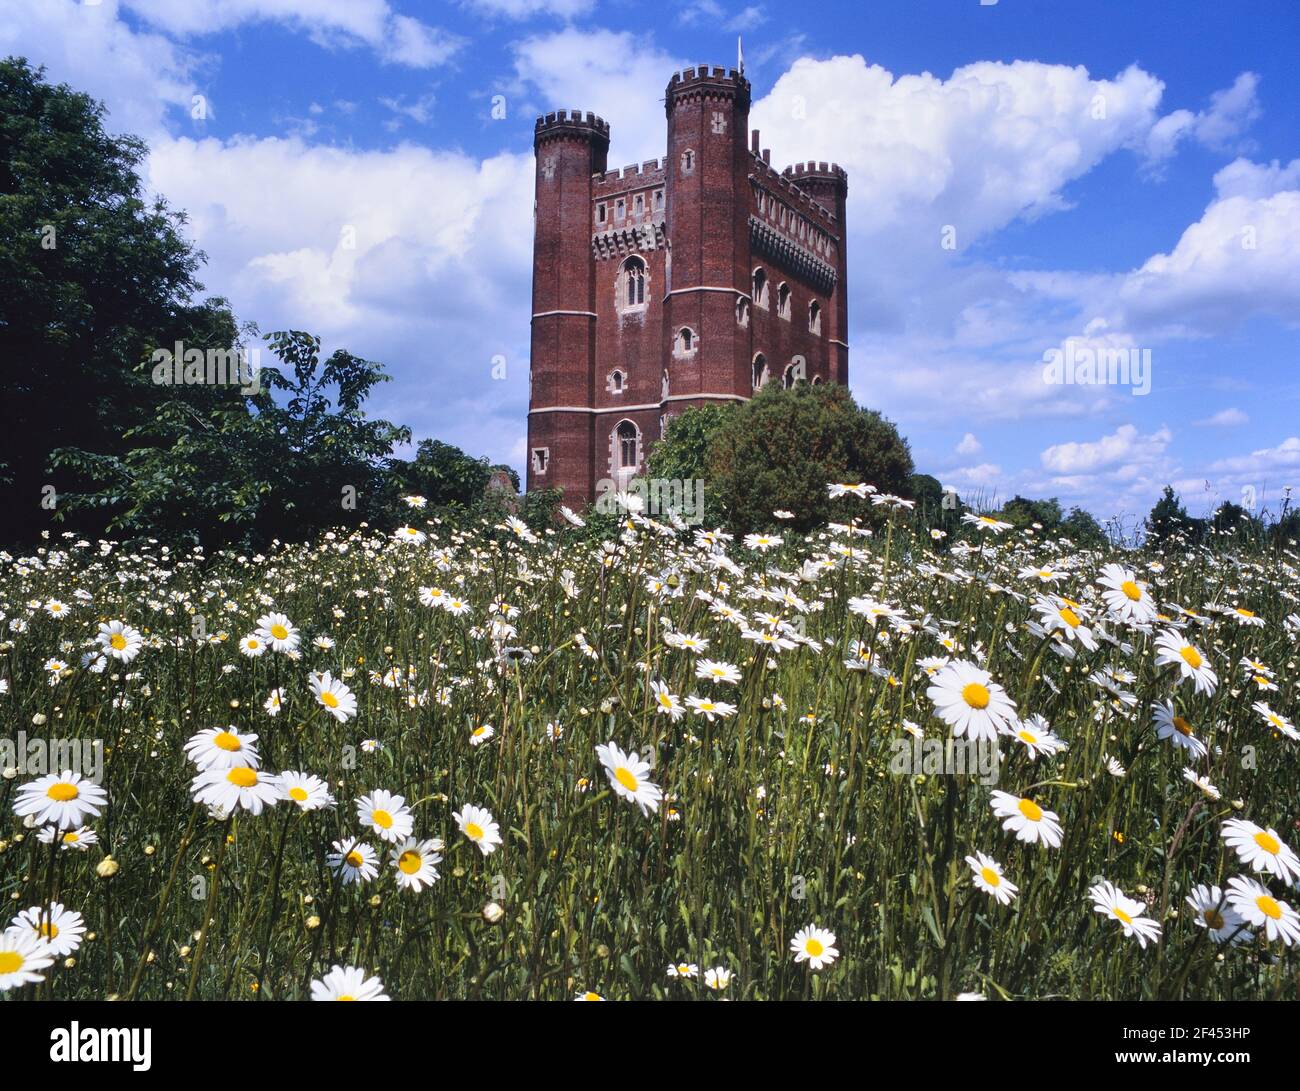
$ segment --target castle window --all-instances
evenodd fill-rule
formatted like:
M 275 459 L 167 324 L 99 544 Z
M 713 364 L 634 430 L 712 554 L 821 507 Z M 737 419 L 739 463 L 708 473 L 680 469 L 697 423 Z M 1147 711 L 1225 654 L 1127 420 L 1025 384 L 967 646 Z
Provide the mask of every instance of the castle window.
M 532 448 L 532 468 L 536 473 L 543 474 L 546 472 L 549 462 L 549 448 Z
M 750 301 L 743 297 L 738 297 L 736 304 L 736 316 L 737 324 L 743 328 L 748 326 L 750 315 Z
M 687 149 L 681 155 L 681 172 L 684 174 L 691 174 L 695 166 L 695 154 L 693 150 Z
M 808 327 L 810 332 L 816 335 L 821 334 L 821 309 L 820 305 L 816 300 L 809 304 L 808 319 Z
M 670 391 L 670 378 L 668 369 L 666 368 L 662 371 L 661 390 L 661 401 L 667 401 Z
M 783 387 L 789 390 L 799 382 L 806 380 L 806 362 L 802 356 L 795 356 L 785 370 L 783 377 Z
M 621 269 L 619 301 L 623 309 L 645 306 L 646 298 L 646 263 L 639 257 L 633 256 L 625 260 Z
M 766 361 L 763 353 L 759 353 L 754 356 L 752 367 L 752 388 L 756 391 L 765 385 L 768 377 Z
M 662 210 L 664 206 L 664 194 L 663 190 L 656 190 L 654 196 L 654 206 L 656 210 Z
M 598 224 L 605 224 L 607 217 L 607 206 L 602 202 L 597 208 L 596 219 Z
M 791 292 L 788 284 L 782 283 L 778 288 L 777 311 L 779 318 L 789 320 L 791 316 Z
M 767 280 L 766 273 L 761 268 L 755 270 L 753 274 L 753 284 L 752 297 L 754 306 L 764 309 L 768 309 Z
M 625 420 L 616 427 L 616 453 L 618 461 L 618 467 L 623 470 L 634 470 L 638 463 L 638 435 L 636 427 L 632 422 Z
M 625 217 L 625 199 L 618 199 L 616 206 L 616 219 L 621 220 Z
M 682 327 L 675 338 L 674 353 L 679 355 L 693 353 L 697 347 L 698 341 L 693 331 L 688 327 Z
M 625 375 L 621 370 L 616 369 L 609 376 L 607 386 L 608 390 L 612 393 L 617 394 L 623 393 L 625 388 Z
M 644 212 L 644 195 L 638 194 L 635 199 L 635 212 L 638 216 Z

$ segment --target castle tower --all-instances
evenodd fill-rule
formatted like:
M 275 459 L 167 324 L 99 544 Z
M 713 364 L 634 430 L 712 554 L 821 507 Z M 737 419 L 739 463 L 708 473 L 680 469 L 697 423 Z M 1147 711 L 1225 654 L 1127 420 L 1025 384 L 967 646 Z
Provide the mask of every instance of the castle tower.
M 588 408 L 592 405 L 596 350 L 596 305 L 590 237 L 593 175 L 605 172 L 609 140 L 609 125 L 595 115 L 574 110 L 550 113 L 536 121 L 534 139 L 536 162 L 530 394 L 528 488 L 562 488 L 569 497 L 592 496 L 592 420 Z
M 664 158 L 607 170 L 610 128 L 595 115 L 563 110 L 538 119 L 535 126 L 536 182 L 528 489 L 562 488 L 566 504 L 580 505 L 645 474 L 647 457 L 671 417 L 691 406 L 745 401 L 764 383 L 848 382 L 845 234 L 847 174 L 835 164 L 807 163 L 777 171 L 755 133 L 746 141 L 751 89 L 741 70 L 701 65 L 672 75 L 666 90 L 667 152 Z
M 830 379 L 842 385 L 848 385 L 847 265 L 843 243 L 846 228 L 847 188 L 847 172 L 837 164 L 807 162 L 798 164 L 783 171 L 783 176 L 833 214 L 837 222 L 840 240 L 831 261 L 836 271 L 835 300 L 828 316 L 829 326 L 827 332 L 831 352 Z
M 751 394 L 749 325 L 737 322 L 738 303 L 749 295 L 750 271 L 748 178 L 750 154 L 747 144 L 750 84 L 738 71 L 701 65 L 673 75 L 665 94 L 668 144 L 665 174 L 669 271 L 664 305 L 663 338 L 671 391 L 665 411 L 725 400 L 743 400 Z

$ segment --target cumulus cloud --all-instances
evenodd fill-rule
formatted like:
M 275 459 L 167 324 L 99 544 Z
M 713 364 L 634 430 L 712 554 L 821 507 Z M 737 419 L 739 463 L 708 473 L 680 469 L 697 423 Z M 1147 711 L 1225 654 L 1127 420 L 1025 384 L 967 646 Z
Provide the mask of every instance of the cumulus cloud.
M 1173 155 L 1180 144 L 1190 139 L 1213 150 L 1233 150 L 1246 130 L 1259 117 L 1261 112 L 1257 96 L 1258 76 L 1251 72 L 1243 72 L 1237 77 L 1232 86 L 1214 93 L 1207 110 L 1195 112 L 1184 109 L 1177 110 L 1160 119 L 1150 130 L 1146 143 L 1147 156 L 1153 165 L 1158 165 Z
M 326 342 L 386 362 L 399 382 L 378 389 L 374 411 L 424 428 L 440 437 L 504 460 L 526 415 L 533 156 L 504 153 L 485 159 L 408 144 L 372 152 L 312 145 L 300 139 L 176 139 L 157 141 L 148 160 L 148 185 L 190 211 L 190 230 L 210 257 L 203 279 L 230 297 L 238 315 L 256 318 L 264 331 L 290 325 L 322 334 Z M 491 377 L 498 356 L 507 364 L 505 381 Z
M 1172 439 L 1172 432 L 1164 426 L 1153 433 L 1142 435 L 1134 425 L 1126 424 L 1118 427 L 1115 432 L 1090 442 L 1069 442 L 1050 446 L 1041 453 L 1041 463 L 1047 469 L 1061 475 L 1072 475 L 1121 465 L 1125 468 L 1151 462 L 1165 451 Z
M 962 455 L 970 455 L 975 454 L 981 451 L 982 446 L 978 439 L 971 433 L 967 432 L 955 447 L 955 453 Z
M 149 135 L 164 130 L 166 118 L 176 109 L 190 110 L 198 81 L 208 66 L 199 55 L 158 33 L 133 31 L 119 20 L 117 0 L 107 0 L 99 5 L 86 5 L 75 0 L 44 0 L 36 4 L 23 0 L 0 0 L 0 54 L 26 56 L 35 64 L 45 65 L 52 80 L 64 81 L 108 104 L 107 127 L 112 131 Z
M 177 37 L 203 36 L 247 24 L 276 23 L 307 34 L 314 42 L 327 47 L 368 46 L 383 60 L 414 67 L 431 67 L 448 61 L 465 43 L 455 35 L 396 12 L 386 0 L 205 0 L 201 4 L 188 0 L 120 0 L 123 6 L 149 25 Z
M 1249 422 L 1249 417 L 1243 410 L 1233 407 L 1221 410 L 1206 418 L 1196 421 L 1196 425 L 1204 427 L 1233 427 L 1243 425 Z
M 1252 474 L 1270 470 L 1296 467 L 1300 467 L 1300 437 L 1293 436 L 1286 439 L 1273 448 L 1263 448 L 1253 451 L 1249 455 L 1228 457 L 1213 462 L 1210 468 L 1212 472 L 1234 474 L 1245 472 Z
M 666 153 L 665 116 L 655 101 L 673 71 L 684 67 L 684 62 L 639 39 L 630 32 L 586 31 L 570 28 L 552 34 L 532 36 L 513 45 L 517 89 L 531 97 L 533 110 L 538 113 L 556 109 L 577 109 L 597 113 L 611 124 L 610 167 L 660 158 Z
M 547 15 L 565 18 L 571 18 L 590 12 L 596 5 L 596 0 L 460 0 L 463 7 L 487 16 L 501 16 L 513 19 L 525 19 L 540 15 Z

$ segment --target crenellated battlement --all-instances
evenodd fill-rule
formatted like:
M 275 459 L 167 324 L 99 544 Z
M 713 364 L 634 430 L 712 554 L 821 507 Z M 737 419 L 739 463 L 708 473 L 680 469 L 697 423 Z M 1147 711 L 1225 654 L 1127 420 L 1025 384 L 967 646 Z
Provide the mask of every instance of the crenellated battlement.
M 665 95 L 665 109 L 669 114 L 677 103 L 710 99 L 734 99 L 747 110 L 750 100 L 750 83 L 738 69 L 703 64 L 675 72 L 668 83 Z
M 585 112 L 577 109 L 552 111 L 538 118 L 535 123 L 534 139 L 535 144 L 543 140 L 568 136 L 593 137 L 608 144 L 610 133 L 610 127 L 607 121 L 590 111 Z
M 763 157 L 755 155 L 750 162 L 754 172 L 750 177 L 794 208 L 811 219 L 820 221 L 829 230 L 830 226 L 838 223 L 834 209 L 828 208 L 819 200 L 797 184 L 794 168 L 788 168 L 783 172 L 776 171 Z M 842 184 L 847 185 L 847 173 L 835 166 L 840 175 L 826 173 L 827 180 L 843 178 Z M 810 178 L 815 180 L 818 176 L 804 173 L 799 179 Z
M 666 167 L 665 160 L 655 159 L 638 164 L 633 164 L 599 174 L 593 175 L 593 184 L 607 192 L 614 188 L 624 188 L 641 184 L 650 184 L 662 181 Z
M 847 182 L 847 171 L 836 163 L 816 162 L 810 161 L 806 163 L 801 162 L 786 168 L 782 173 L 784 177 L 799 178 L 807 178 L 816 177 Z

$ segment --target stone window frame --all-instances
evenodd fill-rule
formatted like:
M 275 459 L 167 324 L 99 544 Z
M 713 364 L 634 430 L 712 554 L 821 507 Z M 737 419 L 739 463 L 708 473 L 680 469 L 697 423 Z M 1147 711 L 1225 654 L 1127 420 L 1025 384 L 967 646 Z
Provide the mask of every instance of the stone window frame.
M 545 474 L 548 470 L 550 459 L 550 454 L 549 447 L 536 447 L 531 449 L 531 466 L 535 473 L 540 474 Z
M 756 266 L 751 275 L 751 298 L 754 307 L 765 310 L 769 309 L 768 299 L 770 286 L 766 271 L 762 266 Z
M 770 379 L 766 356 L 762 351 L 755 353 L 751 363 L 751 378 L 752 390 L 756 392 L 762 388 Z
M 782 281 L 777 288 L 777 303 L 776 312 L 779 319 L 790 321 L 792 313 L 793 292 L 787 281 Z
M 637 254 L 631 254 L 619 266 L 615 282 L 616 302 L 616 311 L 621 314 L 642 312 L 646 310 L 651 296 L 650 287 L 651 274 L 648 262 Z M 634 302 L 629 302 L 631 292 L 629 283 L 632 271 L 639 267 L 641 276 L 641 285 L 637 294 L 640 298 Z
M 606 386 L 607 390 L 612 394 L 617 395 L 621 395 L 625 393 L 627 388 L 627 374 L 620 368 L 615 368 L 608 374 Z
M 801 355 L 795 355 L 784 370 L 782 380 L 784 389 L 791 389 L 800 381 L 807 381 L 807 366 L 806 359 Z
M 815 335 L 820 335 L 822 331 L 822 308 L 820 302 L 815 299 L 809 303 L 808 312 L 808 326 L 809 332 Z
M 672 355 L 677 358 L 693 356 L 697 353 L 700 341 L 699 335 L 687 324 L 678 329 L 673 341 Z
M 615 424 L 610 433 L 610 464 L 611 476 L 617 480 L 622 474 L 624 481 L 635 475 L 641 464 L 644 454 L 644 441 L 643 434 L 637 423 L 629 418 L 623 418 Z M 626 465 L 623 460 L 625 449 L 624 444 L 629 438 L 634 442 L 633 453 L 636 461 L 631 465 Z M 630 426 L 634 434 L 630 437 L 623 434 L 624 425 Z

